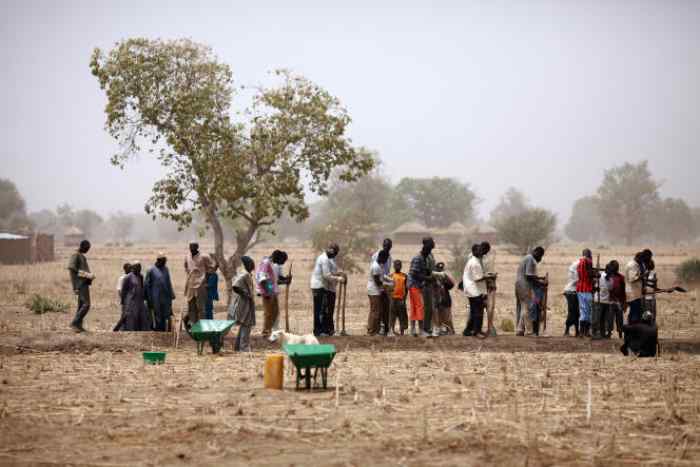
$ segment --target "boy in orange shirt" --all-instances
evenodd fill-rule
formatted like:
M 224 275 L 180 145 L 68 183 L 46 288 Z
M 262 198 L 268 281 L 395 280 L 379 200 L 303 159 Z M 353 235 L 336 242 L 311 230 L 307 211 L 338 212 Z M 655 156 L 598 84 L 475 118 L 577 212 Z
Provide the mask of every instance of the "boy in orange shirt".
M 408 295 L 407 280 L 407 275 L 401 271 L 402 267 L 402 262 L 396 259 L 393 263 L 395 272 L 391 275 L 394 285 L 393 291 L 391 297 L 391 301 L 389 321 L 389 331 L 388 336 L 394 336 L 395 323 L 398 317 L 400 329 L 400 335 L 404 336 L 404 332 L 408 329 L 408 321 L 406 301 Z

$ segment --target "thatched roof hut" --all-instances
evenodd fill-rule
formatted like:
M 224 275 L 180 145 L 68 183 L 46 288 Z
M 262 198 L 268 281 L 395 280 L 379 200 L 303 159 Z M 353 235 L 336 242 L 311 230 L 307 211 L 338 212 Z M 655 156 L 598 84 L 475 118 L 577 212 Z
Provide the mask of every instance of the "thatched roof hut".
M 420 245 L 423 238 L 431 235 L 431 232 L 423 225 L 417 222 L 410 222 L 402 225 L 392 232 L 392 239 L 395 244 L 403 244 Z
M 477 224 L 472 227 L 469 231 L 469 236 L 476 242 L 480 242 L 487 241 L 492 245 L 496 243 L 498 231 L 492 226 L 487 224 Z
M 82 230 L 75 226 L 69 226 L 64 232 L 64 246 L 69 247 L 77 247 L 84 238 L 84 234 Z

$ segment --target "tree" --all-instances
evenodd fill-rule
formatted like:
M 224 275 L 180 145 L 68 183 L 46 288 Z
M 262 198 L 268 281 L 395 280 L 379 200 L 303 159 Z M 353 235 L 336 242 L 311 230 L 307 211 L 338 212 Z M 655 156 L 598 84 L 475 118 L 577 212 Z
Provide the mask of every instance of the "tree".
M 26 231 L 31 230 L 32 226 L 31 222 L 27 215 L 25 201 L 12 181 L 7 179 L 0 179 L 0 229 L 12 231 Z
M 641 237 L 644 232 L 649 230 L 649 218 L 651 210 L 659 201 L 658 189 L 660 184 L 653 179 L 649 170 L 647 161 L 643 161 L 637 164 L 626 163 L 605 171 L 604 178 L 596 194 L 600 200 L 599 209 L 600 216 L 604 223 L 605 231 L 612 237 L 624 239 L 625 243 L 629 244 Z
M 519 215 L 525 212 L 530 206 L 527 197 L 524 193 L 513 187 L 510 187 L 501 197 L 498 205 L 490 212 L 490 223 L 495 226 L 497 224 L 502 220 L 509 217 Z
M 400 212 L 409 213 L 403 221 L 409 221 L 415 218 L 429 228 L 438 227 L 446 227 L 455 222 L 466 224 L 473 223 L 475 207 L 477 197 L 469 185 L 453 178 L 446 178 L 435 177 L 431 178 L 402 178 L 395 189 L 397 203 L 394 209 Z
M 133 216 L 119 211 L 109 216 L 108 224 L 115 240 L 122 242 L 126 241 L 130 234 L 133 228 L 134 222 Z
M 73 209 L 68 203 L 64 203 L 56 207 L 56 215 L 60 228 L 64 229 L 75 225 L 76 221 L 75 211 Z
M 148 213 L 176 221 L 181 228 L 189 226 L 195 213 L 200 212 L 214 233 L 215 254 L 227 283 L 231 284 L 239 259 L 257 241 L 259 231 L 270 227 L 286 211 L 298 222 L 309 216 L 304 191 L 325 195 L 330 174 L 336 170 L 343 181 L 354 181 L 372 169 L 373 161 L 352 145 L 345 131 L 351 119 L 338 100 L 316 84 L 282 69 L 274 73 L 280 84 L 269 89 L 255 89 L 251 106 L 232 119 L 231 104 L 234 93 L 231 69 L 214 56 L 210 48 L 187 40 L 166 41 L 141 39 L 130 39 L 119 43 L 107 54 L 96 48 L 91 59 L 91 69 L 107 96 L 107 130 L 119 143 L 121 151 L 112 157 L 112 164 L 123 168 L 128 160 L 145 148 L 157 157 L 167 172 L 164 178 L 155 183 L 152 195 L 145 206 Z M 224 255 L 223 217 L 241 221 L 235 235 L 236 250 L 228 259 Z
M 335 179 L 327 200 L 323 203 L 318 220 L 312 231 L 312 244 L 316 250 L 323 251 L 331 241 L 339 244 L 340 250 L 337 260 L 340 267 L 347 271 L 355 271 L 369 261 L 369 257 L 377 248 L 377 242 L 382 232 L 386 231 L 387 216 L 393 187 L 376 171 L 355 182 L 350 183 Z
M 595 241 L 601 239 L 604 234 L 605 227 L 599 213 L 599 200 L 594 196 L 586 196 L 575 201 L 572 210 L 572 214 L 568 222 L 565 227 L 565 233 L 571 239 L 578 242 L 586 242 Z
M 36 230 L 40 232 L 56 234 L 58 233 L 58 219 L 55 213 L 48 209 L 42 209 L 42 210 L 35 212 L 29 214 L 30 219 L 34 225 Z
M 660 202 L 658 206 L 655 210 L 654 219 L 654 232 L 657 239 L 675 245 L 682 241 L 687 241 L 693 239 L 697 233 L 695 222 L 691 208 L 687 204 L 684 200 L 680 199 L 667 198 Z
M 553 241 L 553 237 L 556 227 L 556 215 L 549 211 L 541 208 L 529 208 L 519 214 L 512 215 L 502 218 L 496 223 L 495 227 L 498 231 L 499 240 L 508 243 L 513 244 L 517 249 L 519 253 L 525 254 L 537 245 L 547 245 Z
M 94 211 L 87 209 L 82 209 L 74 213 L 74 224 L 83 231 L 84 235 L 88 238 L 92 237 L 95 232 L 96 228 L 100 226 L 103 222 L 103 218 Z

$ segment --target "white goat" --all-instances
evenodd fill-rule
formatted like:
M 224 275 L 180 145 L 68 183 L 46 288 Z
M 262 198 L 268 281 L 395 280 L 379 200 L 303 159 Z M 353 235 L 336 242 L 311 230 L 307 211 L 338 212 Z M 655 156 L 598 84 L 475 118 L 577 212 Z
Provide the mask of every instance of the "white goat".
M 320 344 L 316 337 L 312 334 L 301 335 L 301 336 L 285 332 L 281 330 L 273 331 L 268 341 L 273 342 L 280 341 L 280 346 L 284 346 L 284 344 L 304 344 L 308 345 L 315 344 Z

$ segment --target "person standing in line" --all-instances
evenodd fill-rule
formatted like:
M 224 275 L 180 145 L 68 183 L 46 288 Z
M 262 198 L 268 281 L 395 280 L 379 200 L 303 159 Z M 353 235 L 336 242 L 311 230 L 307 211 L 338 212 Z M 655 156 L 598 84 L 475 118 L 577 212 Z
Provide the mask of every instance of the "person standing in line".
M 124 322 L 120 329 L 123 331 L 151 331 L 153 326 L 146 304 L 146 298 L 144 290 L 144 279 L 141 273 L 142 269 L 141 265 L 139 261 L 131 261 L 131 273 L 125 279 L 122 290 L 122 299 L 124 303 Z
M 380 313 L 380 334 L 387 335 L 389 330 L 389 317 L 391 304 L 391 300 L 387 293 L 381 296 Z M 383 266 L 383 275 L 387 277 L 391 275 L 391 267 L 392 263 L 391 250 L 393 246 L 393 241 L 389 238 L 385 238 L 382 243 L 382 248 L 374 253 L 371 258 L 370 267 L 371 268 L 373 262 L 377 260 L 378 255 L 381 251 L 385 251 L 389 257 Z
M 207 297 L 205 305 L 204 319 L 214 319 L 214 301 L 219 301 L 218 287 L 219 277 L 217 272 L 218 268 L 218 264 L 215 259 L 214 254 L 210 254 L 210 264 L 207 270 L 205 279 L 207 290 Z
M 634 259 L 629 262 L 626 267 L 625 274 L 626 292 L 629 306 L 628 319 L 629 324 L 637 323 L 641 320 L 642 312 L 642 282 L 647 272 L 649 264 L 653 259 L 653 254 L 651 250 L 645 249 L 635 255 Z
M 402 268 L 402 262 L 396 259 L 393 263 L 395 272 L 390 276 L 394 285 L 392 292 L 392 297 L 391 304 L 389 330 L 388 336 L 395 336 L 395 325 L 398 318 L 399 323 L 399 332 L 402 337 L 408 328 L 408 319 L 406 302 L 408 295 L 408 290 L 407 283 L 408 277 L 405 273 L 401 272 Z
M 607 327 L 608 333 L 606 337 L 610 339 L 613 328 L 613 320 L 618 333 L 619 338 L 622 338 L 623 332 L 623 313 L 626 302 L 626 294 L 625 279 L 623 275 L 619 273 L 619 262 L 613 259 L 606 268 L 606 273 L 607 277 L 610 302 L 610 312 L 608 316 L 608 325 Z
M 540 306 L 544 288 L 546 285 L 546 279 L 537 275 L 537 266 L 543 259 L 545 252 L 544 247 L 538 246 L 533 249 L 531 253 L 522 258 L 516 273 L 515 293 L 516 295 L 516 313 L 517 331 L 516 335 L 523 336 L 527 333 L 529 334 L 538 335 L 539 331 Z
M 369 297 L 370 309 L 368 318 L 367 333 L 370 337 L 381 333 L 380 325 L 383 303 L 388 294 L 385 286 L 390 284 L 388 277 L 384 275 L 385 265 L 388 259 L 388 253 L 382 249 L 370 268 L 367 287 L 367 292 Z
M 487 277 L 484 273 L 481 260 L 483 255 L 480 245 L 474 244 L 472 247 L 472 253 L 465 267 L 462 280 L 465 294 L 468 300 L 470 312 L 466 327 L 463 332 L 463 336 L 487 337 L 487 334 L 483 332 L 483 318 L 485 302 L 487 295 L 486 281 Z
M 167 259 L 165 253 L 160 252 L 154 265 L 147 271 L 144 281 L 145 296 L 149 308 L 152 312 L 154 323 L 154 330 L 164 332 L 168 331 L 168 324 L 172 316 L 172 303 L 175 299 L 175 295 L 169 271 L 167 267 Z
M 575 337 L 579 337 L 579 318 L 580 320 L 578 297 L 576 290 L 576 286 L 578 281 L 578 275 L 577 271 L 579 262 L 579 259 L 574 260 L 568 268 L 568 277 L 566 285 L 564 289 L 564 294 L 567 304 L 567 318 L 565 324 L 565 336 L 569 336 L 570 334 L 569 330 L 572 325 L 574 327 Z
M 210 267 L 210 259 L 200 253 L 198 243 L 194 242 L 189 245 L 190 254 L 185 259 L 184 267 L 187 275 L 185 290 L 185 295 L 188 305 L 188 312 L 184 319 L 184 326 L 188 333 L 194 324 L 205 316 L 205 309 L 207 298 L 206 272 Z
M 312 291 L 313 298 L 314 320 L 314 335 L 322 337 L 335 335 L 333 315 L 335 309 L 336 289 L 336 283 L 346 283 L 346 277 L 344 273 L 338 270 L 335 259 L 340 252 L 340 248 L 337 243 L 332 243 L 327 247 L 326 251 L 317 257 L 310 279 L 310 287 Z
M 277 276 L 274 271 L 273 264 L 273 258 L 281 253 L 276 249 L 270 256 L 264 256 L 258 265 L 255 277 L 257 292 L 262 298 L 263 308 L 264 313 L 263 318 L 263 322 L 262 337 L 269 337 L 272 331 L 273 324 L 277 318 L 279 314 L 278 291 Z
M 291 274 L 285 276 L 283 272 L 283 267 L 288 259 L 288 255 L 285 251 L 275 250 L 272 255 L 272 267 L 277 283 L 277 292 L 276 296 L 277 300 L 276 313 L 273 320 L 271 330 L 275 331 L 280 329 L 279 322 L 280 317 L 279 308 L 279 286 L 284 285 L 288 287 L 291 285 L 292 279 Z
M 122 298 L 121 293 L 123 286 L 124 281 L 131 270 L 131 266 L 128 262 L 123 264 L 123 274 L 119 278 L 117 284 L 117 295 L 120 306 L 121 313 L 120 318 L 117 323 L 113 328 L 113 332 L 119 331 L 124 321 L 124 304 Z
M 483 254 L 481 261 L 484 273 L 487 277 L 486 282 L 487 294 L 486 303 L 487 325 L 487 334 L 493 337 L 497 336 L 495 324 L 495 318 L 497 286 L 496 284 L 497 278 L 495 263 L 496 262 L 495 253 L 492 249 L 489 241 L 484 241 L 480 244 Z
M 432 272 L 429 266 L 428 256 L 430 256 L 435 244 L 431 237 L 425 237 L 422 241 L 422 247 L 419 253 L 411 259 L 408 275 L 408 286 L 410 302 L 410 309 L 409 318 L 411 322 L 411 333 L 415 338 L 420 334 L 421 337 L 427 337 L 427 333 L 423 322 L 427 319 L 425 308 L 423 289 L 428 286 L 427 281 L 430 279 Z
M 86 332 L 84 325 L 84 320 L 90 309 L 91 304 L 90 295 L 90 287 L 96 276 L 90 270 L 86 256 L 92 246 L 88 240 L 82 240 L 77 251 L 69 258 L 68 269 L 74 294 L 77 296 L 77 310 L 75 316 L 70 325 L 71 329 L 76 332 Z
M 580 318 L 579 322 L 580 332 L 583 337 L 591 337 L 592 308 L 593 304 L 593 288 L 594 274 L 599 274 L 593 269 L 592 254 L 591 250 L 586 248 L 583 251 L 577 267 L 577 271 L 578 279 L 576 288 L 579 305 Z
M 234 279 L 233 284 L 233 296 L 231 304 L 228 311 L 228 319 L 234 321 L 234 325 L 238 325 L 239 329 L 234 346 L 235 351 L 250 351 L 250 337 L 252 330 L 256 323 L 254 295 L 254 289 L 252 273 L 255 269 L 255 263 L 249 256 L 244 256 L 240 258 L 244 268 Z
M 452 300 L 450 291 L 455 287 L 455 281 L 448 272 L 445 271 L 445 265 L 442 261 L 436 264 L 436 273 L 442 273 L 445 275 L 437 278 L 434 291 L 435 303 L 439 320 L 439 332 L 441 336 L 446 335 L 454 335 L 455 333 L 452 312 Z

